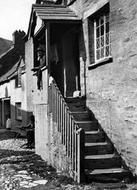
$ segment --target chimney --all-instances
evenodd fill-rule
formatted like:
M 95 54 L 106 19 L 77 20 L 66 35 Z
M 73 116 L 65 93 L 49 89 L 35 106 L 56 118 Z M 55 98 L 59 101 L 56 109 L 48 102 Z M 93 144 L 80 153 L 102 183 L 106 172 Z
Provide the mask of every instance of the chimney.
M 21 30 L 17 31 L 17 29 L 12 35 L 13 39 L 13 43 L 14 47 L 19 54 L 24 55 L 25 47 L 25 42 L 24 38 L 26 34 L 25 33 L 24 31 L 19 31 Z

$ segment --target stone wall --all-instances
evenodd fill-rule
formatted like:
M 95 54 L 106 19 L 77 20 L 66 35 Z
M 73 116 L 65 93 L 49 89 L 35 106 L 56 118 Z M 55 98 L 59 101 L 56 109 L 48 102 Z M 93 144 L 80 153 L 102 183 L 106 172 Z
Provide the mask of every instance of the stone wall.
M 26 79 L 25 83 L 26 81 L 25 87 L 26 85 L 26 102 L 27 110 L 31 112 L 33 111 L 33 98 L 32 100 L 33 95 L 33 91 L 34 87 L 33 82 L 33 73 L 32 68 L 34 67 L 33 62 L 34 64 L 33 49 L 33 39 L 31 38 L 26 42 L 25 47 L 25 57 L 26 73 Z
M 7 98 L 10 100 L 10 108 L 9 113 L 11 113 L 12 128 L 13 127 L 22 126 L 26 125 L 27 121 L 27 116 L 26 99 L 26 88 L 25 83 L 26 79 L 26 75 L 25 73 L 21 75 L 21 82 L 22 86 L 19 88 L 15 88 L 15 80 L 14 78 L 12 79 L 8 82 L 0 85 L 0 100 L 3 101 Z M 21 106 L 22 118 L 21 120 L 17 120 L 16 115 L 16 109 L 15 105 L 17 102 L 21 102 Z M 2 108 L 1 106 L 3 118 L 2 121 L 0 121 L 4 125 L 4 118 L 6 115 L 6 113 L 3 106 Z M 4 127 L 6 127 L 5 126 L 1 126 Z
M 137 23 L 137 13 L 136 9 L 137 3 L 135 0 L 110 0 L 110 23 L 111 39 L 112 55 L 113 61 L 109 63 L 101 65 L 95 68 L 89 67 L 91 54 L 90 49 L 89 42 L 88 17 L 96 11 L 105 3 L 109 1 L 106 0 L 78 0 L 70 7 L 83 18 L 82 27 L 80 38 L 80 54 L 81 80 L 82 96 L 86 92 L 87 100 L 87 106 L 92 110 L 102 127 L 106 132 L 129 167 L 137 174 L 137 153 L 136 149 L 137 139 L 137 111 L 136 113 L 137 105 L 137 70 L 136 61 L 137 55 L 136 51 L 137 47 L 137 33 L 136 29 Z M 34 91 L 33 100 L 38 100 L 38 102 L 34 101 L 35 105 L 36 123 L 37 124 L 36 131 L 36 152 L 58 168 L 66 169 L 68 162 L 65 158 L 65 153 L 63 148 L 60 144 L 60 140 L 54 124 L 49 120 L 48 122 L 46 114 L 48 108 L 47 105 L 47 100 L 43 100 L 44 94 L 45 93 L 36 91 L 36 85 L 34 87 Z M 64 158 L 64 163 L 60 162 L 61 158 Z M 36 78 L 32 81 L 36 84 Z M 86 79 L 86 85 L 84 84 Z M 39 96 L 39 99 L 35 98 Z M 43 113 L 45 114 L 43 118 Z
M 89 54 L 88 49 L 86 52 L 86 87 L 87 103 L 88 107 L 92 110 L 99 122 L 110 138 L 129 167 L 137 174 L 137 154 L 136 150 L 137 138 L 137 76 L 137 35 L 137 12 L 135 7 L 137 6 L 137 2 L 132 0 L 115 0 L 117 1 L 110 0 L 110 23 L 111 39 L 112 55 L 113 61 L 109 63 L 93 68 L 89 68 Z M 90 7 L 87 2 L 95 2 L 93 1 L 85 1 L 86 5 Z M 88 47 L 88 42 L 85 42 L 86 50 Z M 84 34 L 88 37 L 88 32 Z M 83 21 L 86 22 L 86 19 Z
M 89 67 L 90 62 L 92 55 L 92 43 L 90 44 L 91 37 L 89 33 L 88 22 L 89 17 L 97 11 L 104 4 L 108 2 L 107 0 L 88 0 L 78 1 L 78 0 L 70 7 L 82 17 L 82 28 L 80 42 L 80 56 L 81 78 L 82 96 L 85 89 L 86 93 L 87 99 L 87 106 L 92 110 L 102 127 L 106 132 L 109 137 L 112 141 L 119 152 L 122 156 L 128 166 L 132 169 L 135 174 L 137 174 L 137 153 L 136 149 L 137 139 L 137 26 L 137 13 L 136 9 L 137 3 L 135 0 L 109 0 L 110 10 L 110 23 L 111 39 L 112 55 L 113 61 L 109 63 L 101 65 L 97 67 Z M 86 80 L 86 85 L 84 90 L 84 80 Z M 84 74 L 84 69 L 86 66 L 86 74 Z
M 33 113 L 35 117 L 35 149 L 37 154 L 41 155 L 42 158 L 48 161 L 49 160 L 48 143 L 48 127 L 47 108 L 47 96 L 48 98 L 47 91 L 48 82 L 47 73 L 47 69 L 43 69 L 42 72 L 42 78 L 43 88 L 40 90 L 38 90 L 37 83 L 37 72 L 32 71 L 32 70 L 34 67 L 34 51 L 33 40 L 31 37 L 26 43 L 26 55 L 25 53 L 26 59 L 26 72 L 27 78 L 26 82 L 27 94 L 27 107 L 28 111 L 33 112 Z
M 69 159 L 67 157 L 66 153 L 66 149 L 65 145 L 62 144 L 62 137 L 59 131 L 58 132 L 58 128 L 56 122 L 53 121 L 53 116 L 51 112 L 49 115 L 49 125 L 50 127 L 48 131 L 49 133 L 48 146 L 49 144 L 49 163 L 53 166 L 58 170 L 61 170 L 67 174 L 68 174 L 70 165 L 69 163 Z

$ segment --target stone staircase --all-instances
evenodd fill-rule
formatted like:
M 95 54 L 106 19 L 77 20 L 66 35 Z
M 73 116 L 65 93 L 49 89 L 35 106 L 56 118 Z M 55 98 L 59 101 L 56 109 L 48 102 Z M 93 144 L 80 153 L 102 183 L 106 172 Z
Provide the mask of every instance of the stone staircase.
M 85 176 L 86 182 L 96 181 L 103 182 L 118 182 L 122 180 L 127 179 L 131 177 L 131 173 L 125 165 L 121 158 L 114 147 L 112 143 L 107 136 L 103 130 L 100 126 L 98 122 L 95 118 L 93 113 L 87 108 L 85 102 L 85 98 L 65 98 L 66 101 L 70 110 L 72 113 L 75 120 L 79 126 L 79 127 L 84 129 L 85 133 L 84 161 L 85 171 Z

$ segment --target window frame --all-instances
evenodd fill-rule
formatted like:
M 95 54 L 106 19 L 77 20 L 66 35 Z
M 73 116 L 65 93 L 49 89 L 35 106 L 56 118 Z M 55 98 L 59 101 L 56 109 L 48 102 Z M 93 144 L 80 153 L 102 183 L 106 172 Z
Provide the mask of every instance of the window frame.
M 34 59 L 33 68 L 32 70 L 35 72 L 36 71 L 40 68 L 39 67 L 37 60 L 37 48 L 41 46 L 43 47 L 44 50 L 45 48 L 45 54 L 46 52 L 46 42 L 45 37 L 46 39 L 45 34 L 45 26 L 42 26 L 40 29 L 35 35 L 33 39 L 33 45 L 34 49 L 33 54 Z M 46 60 L 45 63 L 43 67 L 47 66 L 46 65 Z
M 16 102 L 15 105 L 15 116 L 16 120 L 22 120 L 22 112 L 21 107 L 21 105 L 22 107 L 21 102 Z
M 105 5 L 94 13 L 94 14 L 89 16 L 88 19 L 88 35 L 89 45 L 88 43 L 89 49 L 89 66 L 87 67 L 91 68 L 90 67 L 107 63 L 112 62 L 111 46 L 111 39 L 110 22 L 110 12 L 109 3 L 108 3 Z M 106 26 L 105 26 L 103 31 L 104 41 L 103 40 L 104 45 L 102 47 L 105 48 L 108 46 L 109 49 L 109 54 L 107 55 L 105 54 L 106 52 L 104 49 L 104 56 L 97 59 L 97 43 L 96 45 L 97 35 L 97 20 L 101 19 L 102 15 L 104 19 L 103 25 L 104 23 L 103 27 L 106 23 L 108 23 L 108 30 L 109 32 L 106 32 Z M 108 45 L 107 44 L 105 40 L 106 40 L 106 34 L 108 33 L 109 35 L 109 41 Z M 107 16 L 108 16 L 108 22 L 106 22 L 105 21 Z M 101 51 L 101 40 L 100 42 L 100 51 Z M 100 35 L 101 33 L 101 28 L 100 29 Z M 101 38 L 101 35 L 98 37 Z M 100 26 L 98 25 L 100 28 L 101 26 L 100 24 Z M 101 56 L 101 53 L 100 54 Z
M 111 48 L 110 33 L 109 24 L 110 26 L 109 22 L 110 23 L 109 19 L 110 15 L 109 17 L 109 12 L 101 14 L 98 18 L 94 19 L 94 49 L 95 59 L 95 63 L 98 62 L 99 62 L 110 57 L 111 57 Z M 98 59 L 97 56 L 97 51 L 99 51 L 100 56 Z M 97 39 L 99 41 L 98 44 L 99 42 L 99 47 L 97 47 Z M 102 21 L 103 19 L 103 24 L 99 23 L 101 22 L 101 18 L 103 18 Z M 97 36 L 97 30 L 99 30 L 99 36 Z M 101 57 L 101 52 L 103 48 L 103 54 Z M 108 33 L 107 31 L 107 27 L 106 25 L 108 24 Z M 107 49 L 106 49 L 108 46 L 108 52 L 107 54 Z M 97 24 L 97 20 L 98 22 L 98 27 Z M 107 36 L 108 34 L 108 38 L 107 40 Z M 100 33 L 103 32 L 103 34 Z M 106 21 L 108 20 L 108 22 Z M 103 31 L 102 29 L 103 27 Z M 108 40 L 108 44 L 107 42 Z M 107 18 L 108 16 L 108 19 Z

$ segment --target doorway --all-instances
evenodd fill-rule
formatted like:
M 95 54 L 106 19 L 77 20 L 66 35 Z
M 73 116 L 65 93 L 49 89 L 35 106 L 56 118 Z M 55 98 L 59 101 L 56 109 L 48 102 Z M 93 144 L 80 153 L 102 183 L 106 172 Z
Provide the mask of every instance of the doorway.
M 6 121 L 8 116 L 10 116 L 11 112 L 10 103 L 10 99 L 3 99 L 2 113 L 2 125 L 5 129 L 6 127 Z
M 73 93 L 78 90 L 80 90 L 80 72 L 79 53 L 79 36 L 77 31 L 79 30 L 79 25 L 74 24 L 70 23 L 71 24 L 59 23 L 52 23 L 50 29 L 50 74 L 55 80 L 61 92 L 64 97 L 73 97 Z
M 63 48 L 62 47 L 63 53 L 62 51 L 63 56 L 64 70 L 64 96 L 67 97 L 73 97 L 73 93 L 80 90 L 80 71 L 79 56 L 78 39 L 77 33 L 73 32 L 66 32 L 68 33 L 64 35 L 62 40 L 62 44 Z

